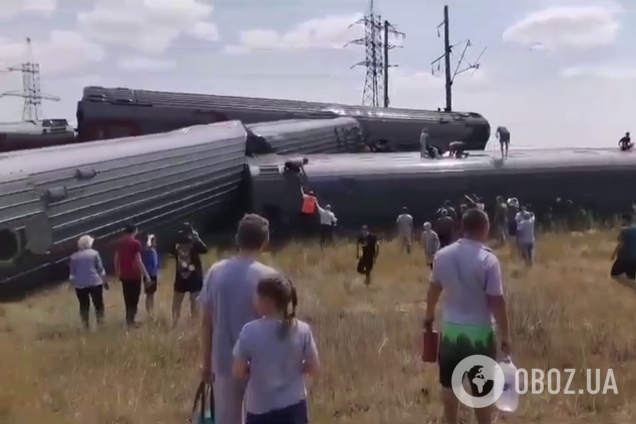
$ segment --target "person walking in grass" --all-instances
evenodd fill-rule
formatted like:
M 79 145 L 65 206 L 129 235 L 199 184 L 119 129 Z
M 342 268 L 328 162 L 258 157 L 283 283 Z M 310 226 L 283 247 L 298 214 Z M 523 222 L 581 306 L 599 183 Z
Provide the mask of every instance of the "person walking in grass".
M 183 301 L 186 295 L 189 294 L 191 318 L 194 319 L 198 318 L 198 298 L 203 286 L 203 273 L 201 256 L 207 253 L 208 249 L 197 233 L 189 223 L 184 223 L 182 228 L 177 235 L 177 241 L 173 248 L 172 253 L 175 259 L 175 272 L 174 289 L 172 307 L 172 324 L 174 329 L 178 324 L 180 319 Z
M 431 222 L 427 222 L 423 224 L 423 230 L 421 238 L 421 242 L 425 253 L 427 265 L 431 270 L 433 267 L 433 260 L 437 252 L 440 248 L 440 241 L 438 236 L 436 232 L 432 230 Z
M 365 285 L 369 286 L 371 282 L 371 275 L 379 253 L 379 248 L 378 237 L 369 231 L 368 226 L 364 225 L 363 224 L 361 232 L 357 238 L 356 247 L 356 257 L 358 261 L 357 268 L 357 272 L 365 276 Z
M 246 424 L 308 424 L 306 375 L 317 374 L 319 367 L 318 352 L 310 326 L 306 322 L 296 319 L 297 293 L 290 280 L 277 276 L 260 279 L 256 289 L 255 308 L 261 318 L 248 323 L 242 328 L 233 351 L 234 355 L 233 374 L 236 379 L 247 380 L 246 399 Z
M 633 215 L 628 213 L 623 215 L 623 226 L 617 239 L 617 244 L 614 250 L 611 258 L 614 262 L 611 268 L 610 275 L 616 281 L 631 288 L 636 290 L 636 226 L 633 222 Z
M 138 310 L 138 306 L 143 282 L 149 280 L 149 276 L 143 263 L 141 255 L 142 245 L 136 238 L 138 231 L 136 226 L 131 224 L 126 226 L 125 231 L 125 235 L 118 243 L 114 258 L 116 278 L 121 282 L 125 308 L 126 325 L 130 328 L 139 326 L 135 320 Z
M 509 355 L 511 351 L 506 302 L 504 296 L 501 268 L 498 258 L 486 245 L 489 233 L 489 220 L 485 212 L 477 209 L 471 209 L 466 212 L 462 218 L 464 233 L 463 238 L 438 252 L 434 261 L 431 281 L 427 295 L 427 302 L 424 324 L 427 328 L 432 327 L 435 320 L 435 312 L 438 302 L 442 298 L 441 310 L 442 314 L 441 332 L 442 336 L 438 355 L 439 377 L 442 388 L 442 400 L 444 407 L 445 423 L 450 424 L 458 424 L 458 401 L 453 390 L 452 374 L 462 360 L 474 355 L 481 355 L 496 359 L 497 351 L 497 338 L 502 354 Z M 475 409 L 478 424 L 492 424 L 492 407 Z M 473 396 L 479 396 L 480 392 L 479 387 L 470 382 Z
M 398 237 L 401 246 L 407 253 L 411 253 L 412 246 L 413 224 L 414 226 L 412 214 L 410 215 L 407 207 L 402 207 L 402 213 L 397 217 L 396 221 Z
M 103 289 L 108 287 L 105 277 L 105 270 L 99 253 L 93 249 L 94 239 L 88 235 L 83 235 L 78 241 L 78 251 L 71 256 L 69 268 L 69 280 L 74 287 L 79 304 L 80 317 L 84 328 L 90 329 L 89 318 L 91 300 L 95 310 L 96 320 L 98 325 L 103 324 L 105 307 L 104 308 Z
M 154 300 L 155 294 L 158 288 L 158 281 L 159 263 L 158 254 L 156 248 L 156 239 L 154 235 L 150 234 L 147 238 L 145 245 L 142 251 L 142 260 L 150 278 L 146 282 L 144 287 L 145 297 L 145 305 L 147 314 L 152 318 L 154 318 Z
M 234 257 L 220 261 L 212 265 L 205 278 L 204 286 L 200 299 L 202 310 L 201 343 L 202 347 L 202 380 L 214 384 L 215 424 L 245 424 L 243 403 L 245 397 L 246 383 L 244 379 L 234 377 L 232 372 L 234 347 L 245 324 L 261 317 L 260 313 L 254 306 L 254 298 L 258 283 L 261 279 L 277 275 L 276 270 L 258 261 L 261 252 L 267 247 L 269 240 L 269 222 L 259 215 L 248 214 L 239 223 L 236 238 L 239 253 Z
M 535 217 L 533 213 L 527 210 L 522 213 L 517 229 L 517 237 L 521 257 L 527 267 L 532 267 L 534 262 L 535 240 Z

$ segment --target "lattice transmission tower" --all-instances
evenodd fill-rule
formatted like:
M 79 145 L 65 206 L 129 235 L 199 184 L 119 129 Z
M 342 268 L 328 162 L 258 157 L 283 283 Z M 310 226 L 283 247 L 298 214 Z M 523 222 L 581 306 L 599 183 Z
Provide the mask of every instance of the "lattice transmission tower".
M 22 117 L 23 121 L 37 121 L 42 119 L 42 100 L 59 101 L 59 97 L 42 93 L 40 81 L 40 65 L 34 61 L 31 38 L 26 38 L 26 60 L 22 64 L 6 68 L 10 72 L 20 72 L 22 75 L 22 90 L 18 90 L 10 91 L 0 94 L 0 97 L 19 97 L 24 99 Z
M 405 34 L 396 30 L 394 26 L 387 20 L 383 20 L 381 16 L 375 13 L 375 7 L 374 0 L 370 0 L 368 8 L 364 17 L 350 26 L 364 25 L 364 37 L 349 42 L 344 46 L 355 45 L 361 45 L 365 47 L 365 60 L 352 65 L 352 69 L 358 66 L 364 66 L 366 71 L 362 99 L 362 104 L 377 107 L 383 104 L 385 108 L 389 106 L 388 89 L 388 69 L 398 65 L 390 65 L 388 58 L 388 51 L 398 46 L 390 44 L 389 36 L 403 38 Z

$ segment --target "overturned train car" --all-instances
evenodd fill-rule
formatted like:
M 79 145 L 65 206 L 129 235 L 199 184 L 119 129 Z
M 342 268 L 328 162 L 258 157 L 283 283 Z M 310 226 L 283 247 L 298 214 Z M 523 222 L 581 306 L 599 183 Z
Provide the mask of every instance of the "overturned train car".
M 346 118 L 299 120 L 287 120 L 250 124 L 246 125 L 248 132 L 248 147 L 247 156 L 277 153 L 283 155 L 298 153 L 310 154 L 315 153 L 338 153 L 362 151 L 364 147 L 360 125 L 354 118 Z
M 230 120 L 239 120 L 246 124 L 294 119 L 325 119 L 343 117 L 355 118 L 360 123 L 367 145 L 379 151 L 420 151 L 419 138 L 423 128 L 428 129 L 430 143 L 445 151 L 451 141 L 465 141 L 468 150 L 484 150 L 490 137 L 491 129 L 487 120 L 478 113 L 451 112 L 357 106 L 288 100 L 134 90 L 125 88 L 86 87 L 77 108 L 78 133 L 81 140 L 86 141 L 158 133 L 188 126 Z
M 539 150 L 513 151 L 505 161 L 485 153 L 474 153 L 466 159 L 428 159 L 412 153 L 339 155 L 307 155 L 303 172 L 297 172 L 298 166 L 285 166 L 285 162 L 301 163 L 300 157 L 276 158 L 272 156 L 250 159 L 251 189 L 251 208 L 268 216 L 272 222 L 282 226 L 292 223 L 300 210 L 301 200 L 300 185 L 315 191 L 321 204 L 331 204 L 339 219 L 339 226 L 352 227 L 364 224 L 385 225 L 393 221 L 405 205 L 419 222 L 432 218 L 437 208 L 446 200 L 460 201 L 466 193 L 475 193 L 492 203 L 496 196 L 515 197 L 532 204 L 535 210 L 540 213 L 551 207 L 557 198 L 566 199 L 602 214 L 614 214 L 618 211 L 630 210 L 634 197 L 626 194 L 623 181 L 630 181 L 636 177 L 636 155 L 612 150 L 579 149 L 575 150 Z
M 0 289 L 10 286 L 12 282 L 19 282 L 21 288 L 39 281 L 35 276 L 40 271 L 49 271 L 75 251 L 77 238 L 83 234 L 92 234 L 98 247 L 119 234 L 126 222 L 135 222 L 144 230 L 172 229 L 171 224 L 186 218 L 196 222 L 198 216 L 220 224 L 241 205 L 241 184 L 245 171 L 246 129 L 240 122 L 230 121 L 217 124 L 187 128 L 163 134 L 23 151 L 0 155 Z

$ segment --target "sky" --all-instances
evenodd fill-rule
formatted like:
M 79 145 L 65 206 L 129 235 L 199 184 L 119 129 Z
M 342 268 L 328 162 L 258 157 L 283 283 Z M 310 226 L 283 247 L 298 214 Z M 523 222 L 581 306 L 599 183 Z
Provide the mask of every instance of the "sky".
M 33 40 L 33 57 L 41 66 L 41 85 L 43 93 L 61 98 L 58 102 L 44 101 L 44 117 L 75 119 L 76 105 L 86 85 L 257 97 L 271 97 L 356 104 L 361 104 L 365 68 L 351 66 L 364 59 L 364 47 L 345 44 L 363 35 L 363 27 L 355 24 L 369 7 L 366 0 L 84 0 L 3 0 L 0 10 L 0 70 L 26 61 L 26 36 Z M 479 112 L 494 126 L 505 125 L 512 133 L 512 146 L 535 147 L 613 146 L 636 120 L 633 100 L 636 96 L 636 4 L 633 0 L 375 0 L 375 10 L 406 35 L 392 42 L 401 47 L 391 50 L 390 90 L 391 106 L 433 110 L 444 105 L 443 73 L 430 63 L 443 53 L 443 40 L 438 37 L 437 27 L 442 21 L 444 4 L 449 5 L 452 43 L 472 42 L 466 57 L 472 63 L 486 47 L 479 69 L 458 75 L 454 84 L 454 110 Z M 1 97 L 0 102 L 0 121 L 20 121 L 22 109 L 21 98 Z M 21 90 L 21 74 L 0 71 L 0 92 Z M 452 64 L 456 65 L 462 47 L 459 43 Z

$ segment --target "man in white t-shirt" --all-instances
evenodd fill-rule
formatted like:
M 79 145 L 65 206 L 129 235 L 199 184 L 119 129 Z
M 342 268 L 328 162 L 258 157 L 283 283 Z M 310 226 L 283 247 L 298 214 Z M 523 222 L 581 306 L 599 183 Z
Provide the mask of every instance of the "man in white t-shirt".
M 408 212 L 408 208 L 402 207 L 402 212 L 397 218 L 396 222 L 397 226 L 398 236 L 403 249 L 407 250 L 407 253 L 411 253 L 412 245 L 413 223 L 413 218 Z
M 317 203 L 317 209 L 319 213 L 320 219 L 320 240 L 322 245 L 329 243 L 333 241 L 333 235 L 335 227 L 337 223 L 337 219 L 335 215 L 331 209 L 331 205 L 327 205 L 323 208 Z

